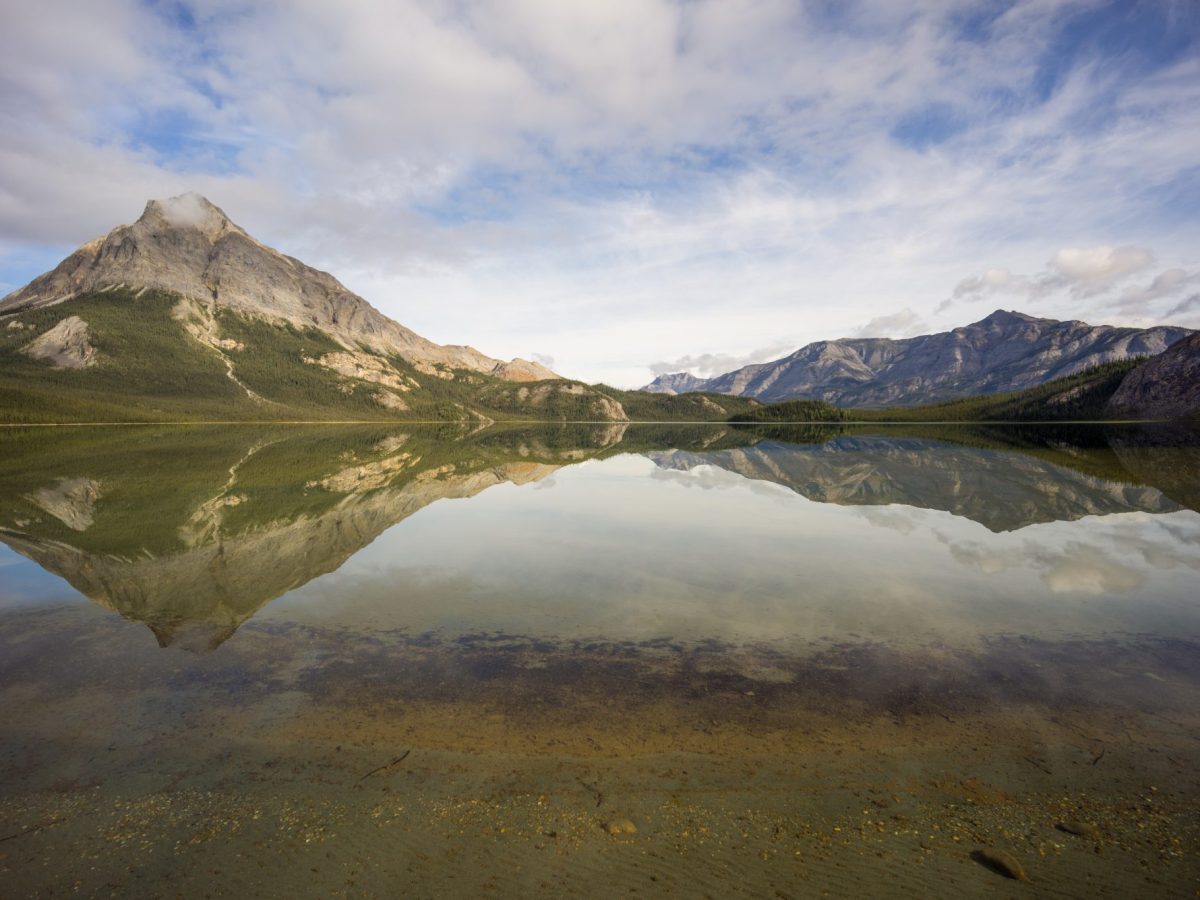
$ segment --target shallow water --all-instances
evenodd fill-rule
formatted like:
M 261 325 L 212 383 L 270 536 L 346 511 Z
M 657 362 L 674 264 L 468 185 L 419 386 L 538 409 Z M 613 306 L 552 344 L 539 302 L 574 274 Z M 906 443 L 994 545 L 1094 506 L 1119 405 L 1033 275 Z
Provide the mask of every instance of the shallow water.
M 1200 731 L 1200 438 L 1192 429 L 1149 427 L 735 429 L 719 426 L 576 426 L 471 430 L 453 426 L 34 429 L 0 437 L 0 895 L 371 896 L 588 895 L 772 896 L 845 895 L 1008 896 L 1016 887 L 978 854 L 1003 849 L 1027 870 L 1020 892 L 1051 896 L 1192 895 L 1199 886 L 1196 810 Z

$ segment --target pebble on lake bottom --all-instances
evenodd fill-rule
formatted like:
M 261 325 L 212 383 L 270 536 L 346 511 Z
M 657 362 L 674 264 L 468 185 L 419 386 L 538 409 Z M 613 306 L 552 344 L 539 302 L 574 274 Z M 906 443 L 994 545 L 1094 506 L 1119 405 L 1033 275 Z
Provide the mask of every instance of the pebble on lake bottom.
M 1069 834 L 1087 838 L 1098 842 L 1101 838 L 1101 832 L 1098 826 L 1091 823 L 1072 820 L 1058 822 L 1057 829 Z
M 630 819 L 616 819 L 605 823 L 604 827 L 608 834 L 615 836 L 637 833 L 637 826 Z
M 1021 881 L 1028 880 L 1025 871 L 1019 862 L 1010 854 L 1002 850 L 986 848 L 977 851 L 972 855 L 975 859 L 994 871 L 1008 878 Z

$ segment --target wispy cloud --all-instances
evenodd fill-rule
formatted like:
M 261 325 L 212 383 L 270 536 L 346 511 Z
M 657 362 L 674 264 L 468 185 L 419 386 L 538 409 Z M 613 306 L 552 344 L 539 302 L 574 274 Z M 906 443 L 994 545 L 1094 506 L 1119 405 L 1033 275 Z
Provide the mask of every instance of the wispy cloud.
M 1200 293 L 1191 295 L 1167 311 L 1167 316 L 1187 316 L 1190 318 L 1195 318 L 1196 314 L 1200 314 Z
M 852 336 L 861 338 L 882 337 L 901 338 L 910 337 L 921 333 L 927 326 L 926 320 L 908 307 L 894 313 L 877 316 L 853 331 Z
M 937 309 L 944 312 L 958 302 L 1006 300 L 1019 303 L 1039 303 L 1056 295 L 1072 301 L 1088 301 L 1093 313 L 1140 321 L 1177 315 L 1190 311 L 1186 303 L 1166 304 L 1200 282 L 1200 270 L 1192 271 L 1179 267 L 1162 270 L 1146 284 L 1129 284 L 1133 279 L 1152 267 L 1156 257 L 1148 248 L 1133 246 L 1065 248 L 1055 253 L 1042 271 L 1029 275 L 1016 274 L 1004 268 L 994 268 L 960 281 Z
M 742 354 L 710 353 L 683 356 L 673 360 L 656 362 L 649 365 L 650 370 L 656 375 L 686 372 L 702 377 L 711 377 L 731 371 L 750 364 L 771 361 L 785 355 L 796 348 L 792 342 L 783 341 Z

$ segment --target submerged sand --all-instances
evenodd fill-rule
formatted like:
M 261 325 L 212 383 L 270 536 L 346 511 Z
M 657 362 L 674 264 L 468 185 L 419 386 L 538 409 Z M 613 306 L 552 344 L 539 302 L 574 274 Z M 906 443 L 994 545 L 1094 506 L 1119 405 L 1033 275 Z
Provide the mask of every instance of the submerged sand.
M 612 644 L 531 640 L 505 635 L 382 634 L 251 622 L 211 655 L 159 650 L 148 636 L 91 607 L 62 606 L 9 612 L 0 648 L 0 896 L 595 896 L 768 897 L 849 896 L 1192 896 L 1200 885 L 1196 805 L 1200 760 L 1200 655 L 1194 642 L 1131 637 L 1051 642 L 1005 637 L 969 649 L 856 643 L 784 652 L 772 647 L 661 640 Z M 984 856 L 1001 852 L 1021 866 L 1028 881 L 1010 879 Z

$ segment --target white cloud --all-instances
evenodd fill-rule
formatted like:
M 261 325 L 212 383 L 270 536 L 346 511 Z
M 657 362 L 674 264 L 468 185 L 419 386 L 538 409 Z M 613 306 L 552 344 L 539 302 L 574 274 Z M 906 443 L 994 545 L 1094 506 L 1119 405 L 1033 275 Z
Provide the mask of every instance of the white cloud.
M 943 536 L 938 536 L 947 545 L 953 558 L 962 565 L 976 570 L 985 575 L 995 575 L 1015 567 L 1019 567 L 1026 563 L 1028 559 L 1025 551 L 1019 548 L 1011 547 L 993 548 L 975 541 L 953 542 Z
M 1168 310 L 1166 314 L 1168 316 L 1189 315 L 1200 312 L 1200 293 L 1191 295 Z
M 922 333 L 927 327 L 925 320 L 910 308 L 906 308 L 897 312 L 876 317 L 853 331 L 853 337 L 868 338 L 879 337 L 902 338 L 909 337 Z
M 952 294 L 952 299 L 977 299 L 1012 290 L 1024 282 L 1006 268 L 990 268 L 981 275 L 969 277 L 959 282 L 955 287 Z
M 1116 561 L 1111 554 L 1093 546 L 1072 542 L 1061 552 L 1052 553 L 1042 552 L 1037 559 L 1044 583 L 1055 593 L 1071 593 L 1097 595 L 1129 592 L 1141 586 L 1145 581 L 1145 572 L 1127 564 Z
M 1052 274 L 1047 286 L 1064 287 L 1079 296 L 1086 296 L 1106 289 L 1135 273 L 1143 270 L 1153 263 L 1153 254 L 1145 248 L 1133 246 L 1100 246 L 1087 248 L 1065 248 L 1058 251 L 1049 264 Z
M 1019 545 L 990 546 L 974 541 L 957 541 L 939 532 L 934 532 L 957 563 L 987 575 L 1024 569 L 1036 574 L 1053 593 L 1095 596 L 1131 592 L 1145 584 L 1150 569 L 1170 570 L 1181 567 L 1200 571 L 1200 557 L 1184 548 L 1190 537 L 1181 526 L 1166 521 L 1155 522 L 1172 536 L 1164 541 L 1146 530 L 1144 521 L 1137 521 L 1137 516 L 1114 516 L 1097 524 L 1096 542 L 1066 541 L 1056 546 L 1053 542 L 1026 540 Z
M 1148 248 L 1127 245 L 1061 249 L 1057 251 L 1043 270 L 1031 275 L 1015 274 L 1007 268 L 994 268 L 960 281 L 950 296 L 936 308 L 942 313 L 961 301 L 983 301 L 1004 298 L 1020 304 L 1042 304 L 1057 296 L 1070 302 L 1087 301 L 1093 313 L 1107 319 L 1115 316 L 1133 325 L 1151 324 L 1188 311 L 1186 301 L 1169 306 L 1166 302 L 1177 298 L 1186 290 L 1200 281 L 1200 271 L 1176 267 L 1162 270 L 1144 285 L 1128 285 L 1131 279 L 1153 265 L 1155 257 Z
M 875 507 L 866 506 L 858 508 L 859 515 L 872 526 L 893 531 L 903 535 L 911 534 L 919 527 L 919 523 L 923 510 L 916 509 Z
M 159 206 L 164 217 L 169 222 L 177 226 L 193 226 L 201 224 L 210 215 L 200 194 L 191 192 L 161 200 Z
M 689 372 L 700 377 L 711 377 L 729 372 L 751 364 L 772 361 L 796 349 L 792 342 L 783 341 L 740 355 L 721 353 L 706 353 L 695 355 L 687 355 L 674 360 L 651 363 L 648 368 L 656 375 Z

